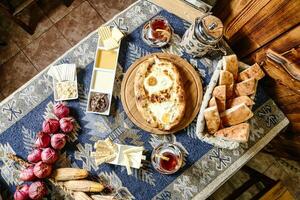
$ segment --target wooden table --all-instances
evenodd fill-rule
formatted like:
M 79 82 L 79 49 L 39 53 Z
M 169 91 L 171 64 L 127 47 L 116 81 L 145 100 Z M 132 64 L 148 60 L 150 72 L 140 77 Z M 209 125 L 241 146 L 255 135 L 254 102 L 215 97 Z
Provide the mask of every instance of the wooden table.
M 192 7 L 186 3 L 180 0 L 150 0 L 150 2 L 152 2 L 170 12 L 189 22 L 193 23 L 197 17 L 201 17 L 204 13 Z

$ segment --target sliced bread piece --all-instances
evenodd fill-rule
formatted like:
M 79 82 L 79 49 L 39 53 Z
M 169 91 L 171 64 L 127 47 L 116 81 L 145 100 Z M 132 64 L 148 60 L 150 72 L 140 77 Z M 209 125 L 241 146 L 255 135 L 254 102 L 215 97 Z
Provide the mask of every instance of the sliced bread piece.
M 209 107 L 217 106 L 219 112 L 222 112 L 226 110 L 226 104 L 225 106 L 226 101 L 225 100 L 221 100 L 217 99 L 214 97 L 212 97 L 209 102 L 208 104 L 208 108 Z
M 234 88 L 234 84 L 230 84 L 232 85 L 226 85 L 226 101 L 229 99 L 231 99 L 235 97 Z
M 257 82 L 255 78 L 251 78 L 236 84 L 235 87 L 235 94 L 239 96 L 246 96 L 254 94 L 256 90 L 256 86 Z
M 226 106 L 227 108 L 231 108 L 237 105 L 244 103 L 249 107 L 255 104 L 253 100 L 247 96 L 241 96 L 237 97 L 233 99 L 231 99 L 226 102 Z
M 235 80 L 237 80 L 238 76 L 238 60 L 236 55 L 234 53 L 233 55 L 223 56 L 223 69 L 232 73 Z
M 226 128 L 218 130 L 214 135 L 214 136 L 219 137 L 226 140 L 230 141 L 234 141 L 243 143 L 247 142 L 249 137 L 250 131 L 250 127 L 248 123 L 243 123 L 236 125 Z
M 226 86 L 224 85 L 220 86 L 216 86 L 213 91 L 212 95 L 217 99 L 224 100 L 226 100 Z
M 265 74 L 258 64 L 256 62 L 255 64 L 239 73 L 239 78 L 237 78 L 241 81 L 242 81 L 252 78 L 256 78 L 254 79 L 258 80 L 262 79 L 265 75 Z
M 230 85 L 234 84 L 234 78 L 232 73 L 228 71 L 222 70 L 220 73 L 219 81 L 219 85 Z
M 218 106 L 217 105 L 216 98 L 214 96 L 209 100 L 208 107 Z
M 205 109 L 204 113 L 204 117 L 205 119 L 208 132 L 212 134 L 216 132 L 219 129 L 221 121 L 220 118 L 218 110 L 216 106 L 212 107 Z
M 221 120 L 223 125 L 226 126 L 230 126 L 238 124 L 244 122 L 249 119 L 253 116 L 253 112 L 247 107 L 245 103 L 242 103 L 224 111 L 224 112 L 220 114 Z
M 214 89 L 212 94 L 216 99 L 217 106 L 219 111 L 222 112 L 226 109 L 226 86 L 224 85 L 220 86 L 216 86 Z

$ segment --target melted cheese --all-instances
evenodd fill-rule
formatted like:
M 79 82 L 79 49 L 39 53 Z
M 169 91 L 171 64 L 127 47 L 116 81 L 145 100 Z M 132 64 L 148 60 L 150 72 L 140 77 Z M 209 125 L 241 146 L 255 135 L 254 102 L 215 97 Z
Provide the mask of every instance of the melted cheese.
M 156 127 L 163 130 L 169 130 L 178 123 L 181 118 L 184 111 L 184 105 L 182 101 L 182 95 L 184 95 L 181 87 L 179 75 L 177 70 L 175 66 L 170 62 L 164 60 L 160 60 L 156 57 L 154 57 L 154 63 L 151 63 L 151 65 L 143 65 L 143 70 L 142 74 L 145 75 L 142 85 L 146 95 L 147 101 L 144 107 L 140 108 L 142 111 L 147 113 L 146 120 L 150 123 Z
M 151 103 L 149 106 L 149 110 L 153 113 L 154 113 L 158 121 L 162 124 L 167 125 L 174 122 L 173 121 L 177 118 L 175 117 L 178 116 L 178 112 L 179 112 L 177 107 L 174 103 L 174 101 L 165 101 L 167 102 L 157 103 Z
M 144 86 L 147 91 L 148 91 L 149 95 L 157 93 L 164 90 L 169 89 L 173 86 L 173 81 L 170 76 L 170 72 L 168 68 L 161 66 L 157 65 L 153 65 L 152 70 L 145 79 L 144 82 Z M 168 74 L 165 73 L 164 70 L 167 70 Z

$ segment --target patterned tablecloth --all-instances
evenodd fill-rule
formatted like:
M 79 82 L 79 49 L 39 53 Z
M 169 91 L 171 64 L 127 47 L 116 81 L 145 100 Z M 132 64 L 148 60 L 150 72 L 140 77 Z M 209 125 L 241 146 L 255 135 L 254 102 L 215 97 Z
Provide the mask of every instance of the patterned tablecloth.
M 195 122 L 175 135 L 159 136 L 147 133 L 137 127 L 127 118 L 120 101 L 120 87 L 123 74 L 136 59 L 152 52 L 162 51 L 180 55 L 196 67 L 203 80 L 204 86 L 208 84 L 216 62 L 221 57 L 216 54 L 202 59 L 194 59 L 185 54 L 178 46 L 180 38 L 189 26 L 187 22 L 171 14 L 157 6 L 147 1 L 142 0 L 137 2 L 108 22 L 109 25 L 116 26 L 128 34 L 122 42 L 113 98 L 112 114 L 108 117 L 86 113 L 87 97 L 98 36 L 96 32 L 92 33 L 52 64 L 69 63 L 76 63 L 78 68 L 79 99 L 67 102 L 80 125 L 81 129 L 72 136 L 72 140 L 61 154 L 58 165 L 65 166 L 82 167 L 89 170 L 95 176 L 111 185 L 115 190 L 116 196 L 121 199 L 190 199 L 194 197 L 201 199 L 206 198 L 270 141 L 282 129 L 288 124 L 288 120 L 272 101 L 259 86 L 254 109 L 255 115 L 250 121 L 251 125 L 251 132 L 249 142 L 234 150 L 228 150 L 214 147 L 197 139 L 195 132 Z M 46 69 L 0 104 L 0 153 L 1 185 L 14 192 L 15 185 L 22 183 L 18 180 L 18 166 L 6 157 L 6 153 L 10 152 L 26 158 L 32 148 L 36 132 L 40 130 L 43 119 L 49 112 L 53 104 L 53 93 L 51 80 L 46 74 Z M 105 164 L 98 167 L 90 156 L 95 140 L 111 137 L 116 142 L 125 144 L 142 145 L 148 150 L 148 161 L 149 154 L 154 147 L 164 141 L 174 142 L 180 146 L 186 155 L 183 169 L 173 175 L 161 175 L 153 169 L 150 163 L 146 163 L 144 168 L 137 170 L 133 170 L 133 174 L 128 176 L 124 167 Z M 162 15 L 168 19 L 175 30 L 170 47 L 163 49 L 150 48 L 143 43 L 140 37 L 141 29 L 144 23 L 155 15 Z M 49 185 L 51 192 L 48 199 L 67 199 L 61 191 Z

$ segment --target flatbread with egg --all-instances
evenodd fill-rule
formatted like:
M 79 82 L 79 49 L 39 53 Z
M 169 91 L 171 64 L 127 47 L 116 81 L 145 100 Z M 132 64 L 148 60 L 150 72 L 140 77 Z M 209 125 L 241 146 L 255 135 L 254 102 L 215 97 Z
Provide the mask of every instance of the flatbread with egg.
M 153 127 L 157 128 L 161 130 L 170 130 L 180 122 L 185 113 L 185 94 L 179 72 L 174 64 L 166 60 L 161 59 L 154 57 L 150 58 L 139 65 L 135 78 L 134 86 L 135 98 L 137 108 L 149 125 Z

